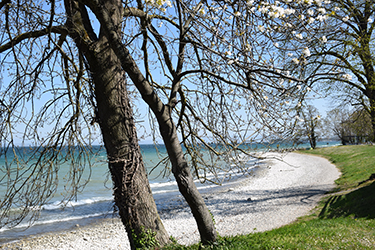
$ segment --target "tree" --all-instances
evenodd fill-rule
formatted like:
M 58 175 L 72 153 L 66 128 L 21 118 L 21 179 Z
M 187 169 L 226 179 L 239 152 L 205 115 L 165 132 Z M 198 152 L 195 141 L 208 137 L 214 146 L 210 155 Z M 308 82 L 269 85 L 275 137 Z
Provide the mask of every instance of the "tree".
M 91 25 L 88 12 L 83 5 L 75 1 L 64 1 L 66 12 L 60 13 L 55 1 L 51 1 L 49 12 L 44 11 L 46 7 L 43 3 L 39 6 L 29 3 L 6 3 L 2 15 L 4 34 L 0 51 L 4 54 L 3 65 L 9 65 L 9 71 L 15 69 L 12 81 L 6 85 L 2 101 L 4 125 L 1 132 L 4 148 L 13 147 L 12 130 L 14 125 L 20 122 L 25 123 L 23 139 L 33 139 L 38 146 L 34 150 L 37 160 L 30 167 L 17 159 L 17 169 L 10 168 L 6 180 L 10 185 L 8 192 L 1 201 L 3 223 L 18 223 L 29 212 L 32 205 L 38 207 L 46 203 L 56 189 L 58 178 L 58 164 L 66 159 L 71 159 L 72 171 L 68 182 L 71 188 L 71 194 L 65 198 L 69 200 L 76 195 L 79 182 L 83 171 L 81 161 L 88 158 L 87 152 L 92 138 L 85 139 L 81 129 L 88 129 L 88 136 L 91 132 L 90 125 L 93 121 L 99 122 L 107 154 L 109 168 L 112 176 L 115 202 L 133 249 L 138 247 L 139 242 L 134 241 L 135 236 L 140 239 L 144 232 L 153 231 L 160 245 L 168 243 L 169 239 L 157 212 L 139 149 L 133 116 L 129 101 L 126 85 L 126 78 L 113 51 L 108 46 L 108 39 L 104 33 L 95 34 Z M 112 20 L 118 25 L 116 31 L 120 32 L 123 15 L 121 1 L 106 1 L 103 6 L 114 10 L 111 14 Z M 38 96 L 47 93 L 49 99 L 40 109 L 36 116 L 22 113 L 34 111 L 34 106 L 27 108 Z M 55 125 L 45 139 L 41 138 L 43 125 L 50 122 Z M 15 205 L 24 207 L 23 213 L 13 216 L 11 209 Z M 52 74 L 50 82 L 44 82 L 48 74 Z M 88 80 L 86 70 L 92 74 Z M 61 83 L 56 81 L 54 77 L 61 79 Z M 95 110 L 86 110 L 93 106 Z M 78 49 L 73 48 L 73 41 Z
M 307 138 L 310 144 L 311 148 L 315 149 L 316 147 L 317 140 L 319 136 L 319 131 L 317 130 L 321 129 L 321 125 L 320 116 L 318 110 L 313 106 L 311 105 L 301 106 L 300 117 L 300 121 L 299 126 L 297 126 L 298 130 L 296 134 L 298 135 L 298 137 Z
M 355 106 L 359 105 L 371 115 L 373 133 L 373 139 L 375 134 L 375 73 L 374 50 L 375 6 L 372 1 L 365 0 L 355 1 L 347 0 L 341 1 L 333 0 L 331 1 L 305 1 L 306 5 L 298 5 L 293 1 L 288 4 L 295 7 L 295 19 L 290 18 L 288 24 L 293 31 L 288 34 L 284 31 L 274 30 L 279 36 L 278 42 L 283 42 L 284 49 L 292 51 L 295 47 L 304 49 L 304 53 L 296 56 L 291 52 L 287 53 L 292 57 L 288 60 L 295 64 L 293 68 L 303 74 L 307 84 L 324 93 L 329 91 L 345 104 L 349 104 Z
M 60 152 L 67 147 L 73 166 L 71 186 L 74 194 L 82 170 L 74 153 L 78 145 L 83 153 L 92 141 L 90 137 L 93 123 L 99 124 L 108 156 L 109 165 L 114 185 L 115 201 L 131 240 L 134 233 L 140 235 L 142 230 L 154 231 L 161 245 L 169 242 L 155 209 L 147 182 L 136 136 L 134 121 L 127 90 L 135 88 L 153 112 L 170 159 L 174 176 L 196 219 L 202 242 L 207 243 L 217 240 L 211 216 L 193 181 L 191 169 L 196 177 L 209 180 L 208 173 L 233 170 L 234 168 L 205 162 L 199 149 L 203 146 L 210 150 L 213 161 L 221 157 L 234 162 L 237 168 L 245 168 L 235 155 L 246 152 L 246 142 L 263 139 L 286 138 L 290 135 L 296 116 L 295 106 L 310 91 L 304 84 L 301 88 L 301 78 L 293 76 L 274 52 L 276 48 L 261 25 L 265 18 L 261 10 L 256 11 L 254 2 L 232 2 L 176 1 L 172 3 L 168 1 L 79 1 L 65 0 L 61 6 L 59 0 L 39 5 L 32 2 L 13 3 L 5 0 L 2 9 L 3 34 L 0 51 L 4 56 L 2 65 L 9 65 L 9 69 L 3 69 L 12 79 L 3 92 L 1 101 L 4 124 L 2 138 L 5 147 L 13 148 L 13 128 L 18 124 L 24 124 L 24 139 L 33 139 L 37 146 L 35 153 L 39 160 L 30 169 L 40 184 L 27 186 L 28 172 L 16 181 L 8 196 L 15 191 L 18 196 L 25 194 L 24 190 L 39 190 L 44 178 L 56 180 L 58 169 L 44 165 L 66 159 Z M 53 193 L 56 182 L 51 181 L 40 199 L 33 197 L 36 205 L 44 204 Z M 48 100 L 41 108 L 32 106 L 31 111 L 25 107 L 44 94 Z M 43 124 L 54 124 L 50 133 L 42 133 Z M 97 21 L 101 31 L 96 33 L 91 21 Z M 8 199 L 2 204 L 12 204 L 14 199 Z M 8 181 L 14 181 L 13 176 L 8 176 Z M 132 248 L 136 247 L 136 242 L 131 241 Z M 160 69 L 161 73 L 155 73 L 155 69 Z M 181 144 L 185 146 L 186 152 L 182 150 Z
M 362 109 L 358 110 L 350 110 L 340 107 L 342 108 L 336 108 L 328 112 L 327 116 L 325 120 L 325 126 L 331 129 L 336 136 L 340 139 L 343 145 L 350 144 L 355 144 L 365 142 L 371 139 L 372 132 L 370 115 L 366 111 Z

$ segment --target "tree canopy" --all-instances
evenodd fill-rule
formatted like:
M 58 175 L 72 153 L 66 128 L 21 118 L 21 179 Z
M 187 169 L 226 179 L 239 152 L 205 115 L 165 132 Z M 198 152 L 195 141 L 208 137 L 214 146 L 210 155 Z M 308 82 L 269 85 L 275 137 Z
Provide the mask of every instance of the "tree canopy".
M 285 22 L 282 29 L 279 21 L 273 30 L 278 36 L 274 35 L 275 39 L 286 51 L 287 57 L 295 72 L 299 72 L 300 76 L 304 78 L 308 86 L 315 86 L 314 89 L 325 95 L 330 92 L 339 101 L 354 106 L 361 106 L 372 116 L 372 126 L 374 131 L 375 120 L 374 97 L 374 75 L 375 64 L 374 57 L 374 49 L 375 7 L 372 1 L 365 0 L 357 1 L 346 0 L 342 1 L 305 1 L 306 5 L 297 7 L 293 22 Z M 297 55 L 292 51 L 296 48 L 302 48 L 303 54 Z M 283 30 L 289 29 L 290 33 Z

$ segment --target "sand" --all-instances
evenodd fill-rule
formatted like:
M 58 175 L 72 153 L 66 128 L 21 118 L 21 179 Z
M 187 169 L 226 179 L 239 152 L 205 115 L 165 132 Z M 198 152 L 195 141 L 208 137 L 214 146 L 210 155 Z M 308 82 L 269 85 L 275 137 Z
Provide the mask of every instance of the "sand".
M 334 182 L 340 174 L 336 167 L 324 158 L 310 155 L 295 153 L 282 154 L 278 153 L 267 153 L 267 159 L 260 167 L 256 175 L 229 186 L 214 188 L 202 191 L 202 195 L 205 199 L 208 207 L 214 216 L 218 233 L 222 236 L 244 234 L 277 228 L 290 223 L 310 212 L 325 193 L 334 187 Z M 78 226 L 71 230 L 58 233 L 51 233 L 27 238 L 0 246 L 1 249 L 31 249 L 35 250 L 92 249 L 130 249 L 126 234 L 123 226 L 118 218 L 100 219 L 97 223 L 82 227 Z M 199 242 L 199 236 L 196 224 L 188 207 L 181 197 L 178 195 L 162 201 L 162 207 L 158 206 L 165 228 L 179 243 L 187 245 Z

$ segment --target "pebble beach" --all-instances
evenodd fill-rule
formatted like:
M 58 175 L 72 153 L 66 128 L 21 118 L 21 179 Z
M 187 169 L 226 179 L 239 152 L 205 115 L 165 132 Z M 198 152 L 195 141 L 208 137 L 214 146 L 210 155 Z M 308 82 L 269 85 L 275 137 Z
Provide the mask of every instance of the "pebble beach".
M 259 170 L 252 176 L 242 181 L 223 187 L 210 188 L 201 192 L 209 209 L 213 214 L 217 231 L 222 236 L 244 234 L 274 229 L 290 223 L 307 214 L 315 207 L 324 194 L 334 188 L 334 182 L 340 174 L 336 167 L 326 159 L 320 157 L 292 152 L 287 154 L 275 153 L 267 153 L 267 159 L 259 166 Z M 130 249 L 126 233 L 118 217 L 99 220 L 89 225 L 83 226 L 78 225 L 67 231 L 32 236 L 1 245 L 0 249 L 60 250 L 67 249 L 109 249 Z M 188 245 L 199 242 L 199 236 L 197 227 L 189 208 L 180 195 L 163 200 L 162 208 L 158 207 L 164 225 L 169 234 L 175 238 L 180 244 Z

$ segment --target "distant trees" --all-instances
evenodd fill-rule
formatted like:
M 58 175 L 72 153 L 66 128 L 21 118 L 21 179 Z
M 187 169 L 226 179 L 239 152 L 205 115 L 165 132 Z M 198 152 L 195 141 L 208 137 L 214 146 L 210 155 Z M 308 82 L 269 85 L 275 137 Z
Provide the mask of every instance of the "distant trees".
M 332 129 L 333 133 L 340 139 L 343 145 L 350 144 L 354 144 L 361 143 L 374 140 L 372 137 L 373 133 L 371 123 L 371 117 L 366 111 L 362 109 L 349 111 L 348 109 L 342 108 L 335 108 L 327 113 L 327 116 L 324 120 L 324 122 L 326 129 Z

